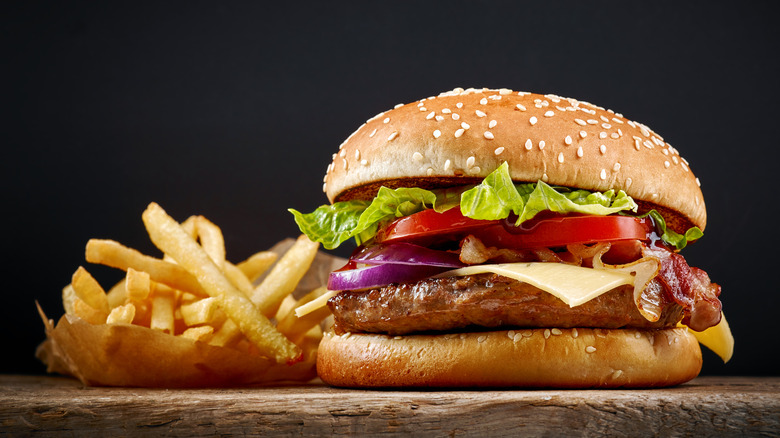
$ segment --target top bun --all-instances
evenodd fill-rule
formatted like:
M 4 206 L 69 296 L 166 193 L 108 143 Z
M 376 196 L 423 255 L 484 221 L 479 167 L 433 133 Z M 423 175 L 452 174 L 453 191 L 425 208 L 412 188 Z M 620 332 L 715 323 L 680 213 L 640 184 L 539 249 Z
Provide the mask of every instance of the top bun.
M 655 208 L 661 211 L 673 229 L 681 231 L 694 224 L 703 230 L 706 225 L 706 209 L 698 180 L 678 151 L 645 125 L 627 119 L 612 111 L 584 102 L 552 95 L 541 95 L 504 89 L 457 89 L 430 97 L 381 113 L 367 121 L 343 142 L 326 172 L 324 190 L 330 201 L 372 198 L 380 186 L 436 188 L 479 182 L 506 160 L 514 182 L 534 182 L 541 180 L 549 184 L 596 191 L 623 190 L 637 201 L 643 211 Z

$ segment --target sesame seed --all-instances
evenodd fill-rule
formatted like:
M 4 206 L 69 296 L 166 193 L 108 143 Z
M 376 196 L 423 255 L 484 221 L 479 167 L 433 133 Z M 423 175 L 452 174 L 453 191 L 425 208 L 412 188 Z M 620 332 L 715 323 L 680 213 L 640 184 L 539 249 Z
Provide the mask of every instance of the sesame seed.
M 603 139 L 607 138 L 607 133 L 602 131 L 601 133 L 600 131 L 599 138 L 602 139 Z
M 470 125 L 465 122 L 463 122 L 462 121 L 461 126 L 464 130 L 468 130 L 470 127 Z
M 561 335 L 562 333 L 562 331 L 561 330 L 557 328 L 552 328 L 551 331 L 553 335 Z
M 467 158 L 466 163 L 466 167 L 469 168 L 473 167 L 475 163 L 475 157 L 473 156 L 471 156 Z
M 631 178 L 627 178 L 626 181 L 626 188 L 630 188 L 630 187 L 632 184 L 632 180 Z
M 594 119 L 588 119 L 587 122 L 589 124 L 594 125 L 598 124 L 598 121 Z
M 499 147 L 494 150 L 494 154 L 496 155 L 500 155 L 506 149 L 503 147 Z
M 405 105 L 402 103 L 398 103 L 400 104 L 396 104 L 394 107 L 394 109 L 400 108 L 401 107 Z
M 532 125 L 535 125 L 537 122 L 537 118 L 534 116 L 533 116 L 529 119 L 529 123 Z
M 547 174 L 545 173 L 543 173 L 542 177 L 542 181 L 547 182 L 548 180 L 549 179 Z
M 488 102 L 487 98 L 482 98 L 479 103 L 483 105 L 486 105 Z
M 456 107 L 460 109 L 461 108 L 463 107 L 463 103 L 459 102 L 457 104 L 456 102 Z
M 653 149 L 654 147 L 654 146 L 650 141 L 646 140 L 644 140 L 642 144 L 649 149 Z
M 581 158 L 584 155 L 582 147 L 580 145 L 577 150 L 577 156 Z
M 517 104 L 516 106 L 519 110 L 524 111 L 526 111 L 527 110 L 525 106 L 521 104 Z
M 573 141 L 571 137 L 571 136 L 567 135 L 564 140 L 564 141 L 566 145 L 570 145 L 574 142 Z
M 600 173 L 600 179 L 602 180 L 606 180 L 607 176 L 606 171 L 605 169 L 602 169 Z
M 554 112 L 550 110 L 548 112 L 547 110 L 544 114 L 545 117 L 552 117 L 554 116 Z
M 376 134 L 377 130 L 378 129 L 373 129 L 373 131 L 369 134 L 369 138 L 371 138 Z
M 384 119 L 383 122 L 385 124 L 389 123 L 390 122 L 390 118 L 388 117 Z
M 524 146 L 525 146 L 526 150 L 531 150 L 533 146 L 531 139 L 527 139 Z
M 513 339 L 515 334 L 515 331 L 513 330 L 509 330 L 507 333 L 507 335 L 509 339 Z
M 621 370 L 615 370 L 613 374 L 613 378 L 615 379 L 620 377 L 623 373 L 623 371 Z
M 669 151 L 666 149 L 662 149 L 663 154 L 668 156 L 669 155 Z
M 434 130 L 433 133 L 434 138 L 439 138 L 441 135 L 441 131 L 439 130 Z
M 613 166 L 613 170 L 614 172 L 618 172 L 620 170 L 621 166 L 622 165 L 618 162 L 616 162 Z
M 400 340 L 404 338 L 401 336 L 396 336 L 392 338 L 395 340 Z
M 636 150 L 638 151 L 641 150 L 641 139 L 635 137 L 634 139 L 635 139 L 634 145 Z
M 477 338 L 478 342 L 479 343 L 483 343 L 487 338 L 487 336 L 483 335 L 481 335 Z
M 368 163 L 369 162 L 365 159 L 363 159 L 360 161 L 361 165 L 366 166 Z
M 428 111 L 427 110 L 427 108 L 425 107 L 421 107 L 418 109 L 422 112 Z
M 485 117 L 486 115 L 487 114 L 480 110 L 476 110 L 475 113 L 478 117 Z
M 493 139 L 494 137 L 493 133 L 489 131 L 485 131 L 484 134 L 483 134 L 486 139 Z
M 607 148 L 604 144 L 600 145 L 599 149 L 601 153 L 601 154 L 605 154 L 607 149 Z
M 433 111 L 427 115 L 426 118 L 428 120 L 433 119 L 435 115 L 435 111 Z
M 346 332 L 348 333 L 345 333 L 340 336 L 342 339 L 346 339 L 350 337 L 351 336 L 351 332 Z
M 451 110 L 447 108 L 445 108 L 440 111 L 444 114 L 450 114 L 451 112 Z
M 672 160 L 675 165 L 678 164 L 679 164 L 679 160 L 678 160 L 677 156 L 672 156 Z
M 438 115 L 435 117 L 436 121 L 443 121 L 444 119 L 444 117 L 440 115 Z
M 513 342 L 517 342 L 523 337 L 522 333 L 515 333 L 513 337 L 512 338 Z
M 342 149 L 338 154 L 340 157 L 344 158 L 346 155 L 346 150 Z
M 605 122 L 609 122 L 609 120 L 606 116 L 602 115 L 600 115 L 600 119 Z
M 398 136 L 398 132 L 396 131 L 395 131 L 388 136 L 388 141 L 392 141 L 393 140 Z
M 419 162 L 423 161 L 423 155 L 419 152 L 415 152 L 413 155 L 413 159 L 418 162 Z
M 497 125 L 497 121 L 495 120 L 491 120 L 489 123 L 488 127 L 492 129 L 493 128 Z
M 499 90 L 499 94 L 502 95 L 506 95 L 511 94 L 512 91 L 510 89 L 502 88 L 500 89 Z
M 360 158 L 360 153 L 359 149 L 356 149 L 355 152 L 355 160 L 359 160 Z
M 451 165 L 451 160 L 447 159 L 445 162 L 444 166 L 444 170 L 446 171 L 450 169 Z
M 460 118 L 459 114 L 455 113 L 452 113 L 452 116 L 451 116 L 453 120 L 459 120 Z
M 573 328 L 571 333 L 573 338 L 577 338 L 578 336 L 578 332 L 577 328 Z
M 585 350 L 588 353 L 594 353 L 596 350 L 596 348 L 592 346 L 587 346 Z
M 583 126 L 584 126 L 588 123 L 581 119 L 575 119 L 575 122 L 580 125 Z
M 612 121 L 619 124 L 623 124 L 624 123 L 621 119 L 614 117 L 613 116 Z
M 641 335 L 639 331 L 635 332 L 634 336 L 636 339 L 640 339 L 641 337 Z
M 545 329 L 543 333 L 544 334 L 544 338 L 547 339 L 549 338 L 551 333 L 550 329 Z
M 418 107 L 422 107 L 424 104 L 424 100 L 422 100 L 418 103 Z
M 580 131 L 579 134 L 581 138 L 583 138 L 587 137 L 587 132 L 583 131 Z
M 461 129 L 456 130 L 454 134 L 455 138 L 458 138 L 462 136 L 465 131 L 465 130 L 461 128 Z
M 433 175 L 433 170 L 432 168 L 429 168 L 426 170 L 426 174 L 429 176 Z
M 669 168 L 671 164 L 669 161 L 664 161 L 664 166 L 665 168 Z
M 640 126 L 640 131 L 645 137 L 649 137 L 650 135 L 648 129 L 643 126 Z
M 543 150 L 546 144 L 545 141 L 541 140 L 540 140 L 538 144 L 539 150 Z
M 614 132 L 610 134 L 610 137 L 613 139 L 617 139 L 621 136 L 617 133 L 614 133 Z
M 637 127 L 635 123 L 634 122 L 629 120 L 627 123 L 629 123 L 627 124 L 633 128 L 636 128 Z

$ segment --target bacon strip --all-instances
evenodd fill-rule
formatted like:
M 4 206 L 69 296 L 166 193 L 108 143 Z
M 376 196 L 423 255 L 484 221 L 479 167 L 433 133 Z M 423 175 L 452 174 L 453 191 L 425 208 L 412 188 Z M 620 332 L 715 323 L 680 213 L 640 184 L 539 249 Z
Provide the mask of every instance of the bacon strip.
M 683 323 L 697 332 L 716 325 L 720 322 L 722 305 L 718 298 L 722 288 L 717 284 L 711 282 L 706 272 L 700 269 L 689 266 L 683 256 L 663 249 L 654 249 L 646 248 L 642 253 L 658 258 L 661 262 L 661 266 L 657 280 L 663 283 L 670 297 L 684 308 Z

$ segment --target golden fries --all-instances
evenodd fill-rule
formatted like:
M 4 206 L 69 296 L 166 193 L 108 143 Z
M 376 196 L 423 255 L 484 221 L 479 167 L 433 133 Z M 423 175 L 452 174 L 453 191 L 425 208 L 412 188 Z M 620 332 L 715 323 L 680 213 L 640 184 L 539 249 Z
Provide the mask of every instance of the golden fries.
M 142 217 L 152 242 L 165 253 L 169 255 L 194 276 L 209 295 L 217 298 L 220 306 L 246 337 L 264 354 L 268 355 L 279 362 L 295 362 L 301 357 L 301 350 L 276 330 L 270 322 L 246 296 L 233 286 L 205 251 L 156 203 L 152 203 L 145 210 Z
M 151 257 L 112 240 L 90 239 L 86 247 L 86 261 L 125 270 L 124 278 L 106 292 L 83 266 L 79 268 L 62 292 L 62 301 L 67 315 L 78 317 L 64 319 L 54 328 L 43 315 L 48 339 L 39 349 L 39 356 L 54 370 L 74 375 L 86 383 L 149 386 L 199 386 L 199 382 L 236 383 L 230 373 L 241 373 L 240 381 L 253 382 L 308 379 L 314 376 L 314 361 L 317 345 L 322 333 L 318 324 L 327 316 L 321 308 L 298 319 L 294 309 L 320 296 L 324 289 L 317 289 L 297 300 L 292 296 L 315 257 L 318 245 L 301 236 L 281 257 L 271 251 L 260 251 L 236 265 L 227 260 L 222 230 L 203 216 L 194 215 L 179 224 L 158 205 L 151 203 L 141 216 L 152 241 L 163 253 L 162 257 Z M 182 376 L 160 376 L 160 370 L 170 373 L 170 360 L 161 361 L 159 354 L 173 350 L 181 359 L 202 371 L 182 370 Z M 74 337 L 79 333 L 94 341 L 76 342 Z M 241 370 L 249 366 L 261 375 L 256 376 Z M 128 366 L 126 362 L 138 356 L 138 366 Z M 265 274 L 265 278 L 256 288 L 253 283 Z M 111 374 L 119 369 L 125 370 L 121 376 Z M 134 332 L 120 331 L 118 327 L 126 327 Z M 92 362 L 99 356 L 102 366 Z
M 185 290 L 199 296 L 208 296 L 195 278 L 181 266 L 149 256 L 144 255 L 136 250 L 124 246 L 117 242 L 109 240 L 92 239 L 87 243 L 86 252 L 86 260 L 91 263 L 102 264 L 124 270 L 132 268 L 138 271 L 147 272 L 152 280 L 178 290 Z
M 312 242 L 306 235 L 301 235 L 290 249 L 284 254 L 261 284 L 254 290 L 251 297 L 253 302 L 257 304 L 263 314 L 269 317 L 274 315 L 285 296 L 291 294 L 312 263 L 317 251 L 318 243 Z

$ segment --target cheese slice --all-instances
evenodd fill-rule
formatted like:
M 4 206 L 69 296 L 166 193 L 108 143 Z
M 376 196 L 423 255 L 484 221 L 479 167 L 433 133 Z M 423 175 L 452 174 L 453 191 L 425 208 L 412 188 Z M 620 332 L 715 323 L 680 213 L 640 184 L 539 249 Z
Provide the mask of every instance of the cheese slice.
M 690 330 L 690 332 L 700 343 L 708 348 L 718 355 L 724 362 L 728 362 L 732 358 L 734 347 L 734 339 L 724 313 L 722 313 L 721 322 L 715 326 L 708 328 L 701 332 Z
M 549 263 L 533 262 L 531 263 L 517 263 L 478 265 L 461 268 L 440 274 L 439 277 L 474 275 L 484 273 L 493 273 L 507 277 L 530 284 L 555 296 L 571 307 L 575 307 L 595 298 L 621 285 L 634 285 L 634 277 L 630 273 L 613 270 L 599 270 L 560 263 Z

